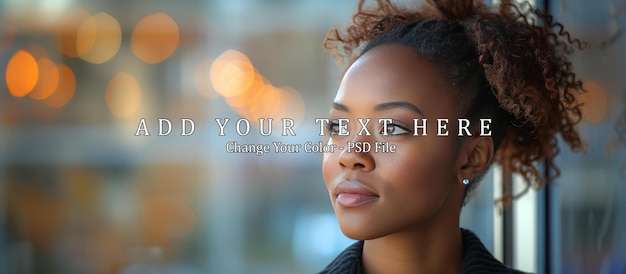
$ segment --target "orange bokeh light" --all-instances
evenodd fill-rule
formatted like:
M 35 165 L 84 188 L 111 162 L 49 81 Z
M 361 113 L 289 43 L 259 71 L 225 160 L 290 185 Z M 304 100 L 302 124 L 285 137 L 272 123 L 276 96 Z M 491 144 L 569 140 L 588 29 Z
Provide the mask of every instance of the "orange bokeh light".
M 235 50 L 227 50 L 215 59 L 210 69 L 210 73 L 211 83 L 218 94 L 222 95 L 229 106 L 240 115 L 245 118 L 249 119 L 252 124 L 256 127 L 260 118 L 279 120 L 283 118 L 292 118 L 297 125 L 303 119 L 305 107 L 304 100 L 298 91 L 289 87 L 283 88 L 278 88 L 274 86 L 257 71 L 247 56 L 242 53 Z
M 72 70 L 67 66 L 63 64 L 59 64 L 57 67 L 59 75 L 59 81 L 56 90 L 49 97 L 45 99 L 44 103 L 49 106 L 59 108 L 64 106 L 71 100 L 74 95 L 76 88 L 76 79 L 74 74 Z
M 119 50 L 121 43 L 121 29 L 117 20 L 110 15 L 105 13 L 98 13 L 85 20 L 78 30 L 76 40 L 76 48 L 78 56 L 84 60 L 96 64 L 101 64 L 111 59 Z
M 39 68 L 39 78 L 38 82 L 36 86 L 32 92 L 30 92 L 30 97 L 34 99 L 41 100 L 48 98 L 56 89 L 59 83 L 59 71 L 57 65 L 48 58 L 40 58 L 37 63 Z
M 211 67 L 210 72 L 211 82 L 215 90 L 221 95 L 225 97 L 231 97 L 239 95 L 247 90 L 252 84 L 255 78 L 255 71 L 253 66 L 247 56 L 240 52 L 235 50 L 227 50 L 215 59 Z
M 281 108 L 283 100 L 282 94 L 281 90 L 275 87 L 270 84 L 266 84 L 262 89 L 262 93 L 250 106 L 247 110 L 249 111 L 244 114 L 245 117 L 254 121 L 258 121 L 259 118 L 272 118 L 275 120 L 280 119 L 277 114 L 281 113 Z
M 280 89 L 283 91 L 284 101 L 282 117 L 280 118 L 289 118 L 293 119 L 296 124 L 301 123 L 304 118 L 306 108 L 304 100 L 300 92 L 290 87 L 284 87 Z
M 126 72 L 120 72 L 112 78 L 106 88 L 105 95 L 105 101 L 107 106 L 114 115 L 121 118 L 128 117 L 137 111 L 141 100 L 141 89 L 137 80 L 130 74 Z
M 91 14 L 83 9 L 74 9 L 64 16 L 63 21 L 59 25 L 57 33 L 57 45 L 59 52 L 67 56 L 72 57 L 78 57 L 77 46 L 77 40 L 78 32 L 81 26 L 86 20 L 90 18 Z
M 175 51 L 179 42 L 179 29 L 177 24 L 171 17 L 164 13 L 156 13 L 147 16 L 137 23 L 131 35 L 131 50 L 139 59 L 149 64 L 154 64 L 162 62 L 171 56 Z
M 597 123 L 601 121 L 606 116 L 608 109 L 608 101 L 606 93 L 604 89 L 598 82 L 594 81 L 589 81 L 584 83 L 583 87 L 587 92 L 579 95 L 578 99 L 583 105 L 581 106 L 582 116 L 583 118 L 592 123 Z
M 231 108 L 233 108 L 241 114 L 246 112 L 249 107 L 262 95 L 265 86 L 270 83 L 265 79 L 259 73 L 255 71 L 255 73 L 252 84 L 243 92 L 236 96 L 228 97 L 224 98 Z
M 32 91 L 35 87 L 37 83 L 39 75 L 39 70 L 37 62 L 33 56 L 28 52 L 24 50 L 18 50 L 9 61 L 6 68 L 5 77 L 7 87 L 11 95 L 15 97 L 23 97 Z
M 245 114 L 246 118 L 257 120 L 260 118 L 271 118 L 277 121 L 279 121 L 284 118 L 288 118 L 293 120 L 297 125 L 301 122 L 304 116 L 305 107 L 303 99 L 297 90 L 289 87 L 278 88 L 271 85 L 266 85 L 263 89 L 263 94 L 258 97 L 250 106 Z

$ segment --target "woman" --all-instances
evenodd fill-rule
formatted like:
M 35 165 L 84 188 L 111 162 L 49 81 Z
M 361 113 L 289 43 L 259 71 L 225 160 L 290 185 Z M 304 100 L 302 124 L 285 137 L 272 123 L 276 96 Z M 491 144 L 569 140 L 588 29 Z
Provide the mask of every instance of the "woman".
M 530 186 L 538 187 L 559 175 L 553 160 L 558 152 L 557 134 L 573 149 L 581 150 L 581 140 L 574 127 L 581 115 L 574 94 L 582 91 L 582 84 L 576 77 L 566 55 L 583 46 L 578 40 L 572 40 L 557 22 L 527 5 L 517 6 L 505 0 L 498 8 L 471 1 L 434 1 L 415 9 L 396 6 L 388 0 L 377 0 L 377 6 L 368 9 L 361 0 L 351 26 L 344 31 L 332 30 L 325 39 L 325 46 L 341 58 L 349 58 L 349 65 L 344 74 L 330 113 L 329 142 L 340 148 L 323 156 L 323 175 L 340 227 L 345 235 L 359 241 L 342 252 L 322 273 L 519 273 L 496 260 L 473 233 L 459 227 L 460 212 L 471 192 L 494 161 L 524 176 Z M 543 180 L 534 164 L 544 162 L 557 173 Z M 535 19 L 542 19 L 543 27 L 531 25 Z M 502 198 L 506 202 L 517 197 L 510 195 Z

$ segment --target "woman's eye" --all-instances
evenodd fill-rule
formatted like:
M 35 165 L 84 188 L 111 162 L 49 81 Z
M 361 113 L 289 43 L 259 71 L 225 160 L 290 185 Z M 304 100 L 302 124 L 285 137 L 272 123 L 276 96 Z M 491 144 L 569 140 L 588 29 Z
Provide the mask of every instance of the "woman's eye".
M 329 135 L 338 135 L 339 127 L 338 128 L 338 123 L 333 122 L 329 122 L 327 125 L 327 131 Z
M 327 125 L 327 131 L 329 135 L 333 136 L 342 135 L 346 135 L 348 134 L 348 130 L 347 127 L 344 126 L 342 129 L 337 122 L 329 122 Z
M 382 128 L 380 134 L 393 136 L 397 135 L 401 135 L 409 133 L 409 130 L 403 126 L 402 126 L 395 124 L 387 124 L 387 126 Z M 386 130 L 386 134 L 385 133 Z

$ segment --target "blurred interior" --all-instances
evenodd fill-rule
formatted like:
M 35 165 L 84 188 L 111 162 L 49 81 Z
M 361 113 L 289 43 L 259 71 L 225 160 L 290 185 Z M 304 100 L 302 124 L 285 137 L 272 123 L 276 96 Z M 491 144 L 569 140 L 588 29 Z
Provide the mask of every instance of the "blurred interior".
M 338 227 L 321 177 L 321 153 L 227 153 L 225 147 L 231 140 L 243 144 L 321 142 L 315 118 L 326 118 L 342 69 L 321 44 L 328 29 L 346 24 L 359 1 L 303 0 L 206 0 L 172 1 L 0 0 L 0 105 L 0 273 L 313 273 L 320 270 L 353 240 L 343 237 Z M 538 212 L 540 236 L 535 249 L 523 256 L 541 257 L 525 270 L 541 273 L 626 273 L 626 51 L 626 0 L 579 1 L 547 0 L 536 5 L 549 8 L 574 36 L 589 42 L 590 49 L 575 54 L 574 63 L 589 92 L 579 98 L 586 104 L 580 129 L 587 144 L 587 153 L 571 153 L 565 146 L 558 160 L 563 174 L 550 188 L 550 200 L 542 189 L 533 205 Z M 490 250 L 495 250 L 494 223 L 499 218 L 494 206 L 494 174 L 489 174 L 463 211 L 460 223 L 476 232 Z M 258 118 L 274 118 L 273 134 L 260 136 Z M 281 136 L 281 118 L 293 118 L 296 136 Z M 250 135 L 238 135 L 237 121 L 242 118 L 251 122 Z M 171 134 L 159 137 L 159 118 L 171 121 Z M 215 119 L 230 119 L 222 135 Z M 150 135 L 140 130 L 142 118 Z

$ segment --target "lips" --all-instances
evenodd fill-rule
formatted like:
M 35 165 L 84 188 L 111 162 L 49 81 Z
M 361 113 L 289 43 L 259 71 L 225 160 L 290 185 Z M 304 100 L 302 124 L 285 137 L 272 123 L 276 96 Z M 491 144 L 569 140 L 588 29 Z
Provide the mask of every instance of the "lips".
M 341 181 L 335 188 L 336 202 L 340 205 L 344 207 L 358 207 L 367 204 L 376 200 L 379 198 L 379 195 L 372 191 L 367 186 L 362 183 L 358 181 Z

